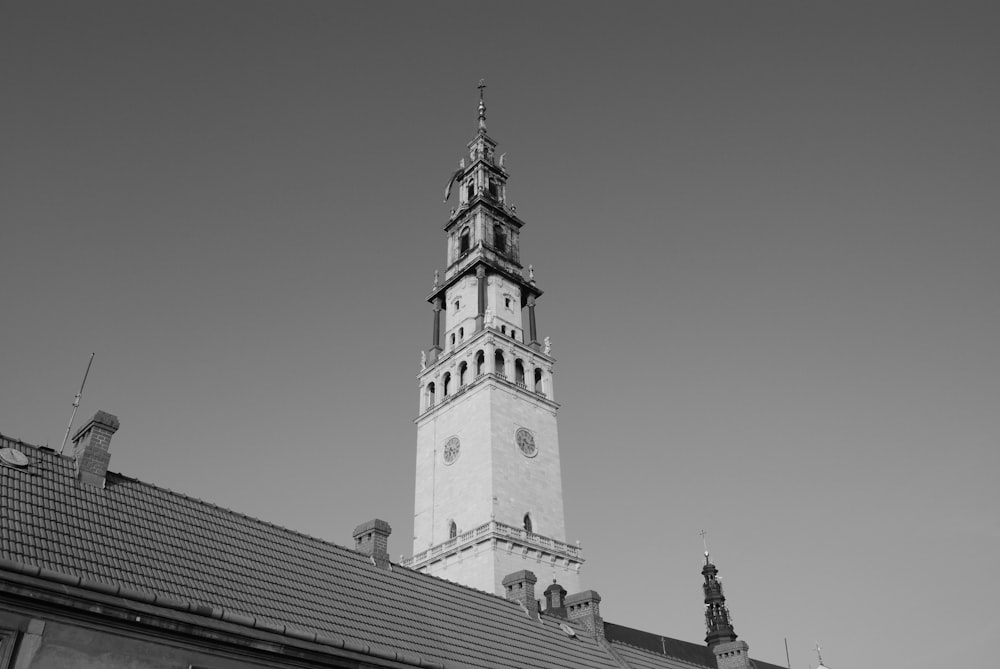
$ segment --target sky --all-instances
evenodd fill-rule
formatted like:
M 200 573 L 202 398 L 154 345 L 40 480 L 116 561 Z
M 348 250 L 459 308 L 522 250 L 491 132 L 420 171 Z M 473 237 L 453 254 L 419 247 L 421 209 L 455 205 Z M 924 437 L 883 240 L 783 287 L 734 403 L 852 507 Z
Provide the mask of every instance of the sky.
M 431 309 L 425 300 L 445 259 L 443 188 L 476 131 L 477 82 L 484 77 L 489 131 L 507 154 L 508 196 L 525 222 L 520 251 L 545 293 L 537 305 L 539 336 L 552 339 L 568 540 L 583 543 L 583 586 L 600 592 L 605 620 L 697 642 L 703 640 L 702 528 L 723 579 L 736 631 L 759 659 L 784 665 L 787 638 L 792 668 L 816 667 L 815 642 L 831 668 L 987 666 L 1000 631 L 1000 495 L 995 477 L 1000 468 L 1000 224 L 1000 12 L 994 3 L 824 2 L 533 3 L 232 1 L 12 2 L 0 2 L 0 229 L 4 269 L 0 289 L 0 433 L 32 443 L 60 447 L 89 355 L 96 353 L 75 426 L 100 409 L 118 415 L 111 470 L 347 546 L 354 526 L 377 516 L 390 522 L 392 556 L 411 553 L 419 352 L 431 345 Z

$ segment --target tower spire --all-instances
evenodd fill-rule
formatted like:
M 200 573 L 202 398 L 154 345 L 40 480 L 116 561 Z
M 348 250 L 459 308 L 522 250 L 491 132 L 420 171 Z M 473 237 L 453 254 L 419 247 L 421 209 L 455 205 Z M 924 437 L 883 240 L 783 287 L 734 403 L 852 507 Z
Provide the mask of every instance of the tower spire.
M 718 570 L 710 561 L 709 554 L 706 544 L 705 557 L 705 563 L 702 572 L 705 581 L 703 585 L 707 634 L 705 641 L 710 648 L 722 643 L 735 641 L 737 636 L 734 630 L 730 614 L 726 605 L 721 581 L 717 578 Z
M 711 562 L 706 542 L 705 547 L 705 564 L 702 571 L 705 581 L 703 586 L 705 597 L 705 613 L 707 632 L 705 639 L 709 649 L 715 655 L 717 669 L 752 669 L 752 664 L 748 655 L 749 647 L 745 641 L 737 639 L 730 614 L 726 605 L 721 581 L 717 578 L 718 570 Z M 702 531 L 703 542 L 706 533 Z
M 823 659 L 821 653 L 822 649 L 818 641 L 817 642 L 815 647 L 815 651 L 817 655 L 819 663 L 817 669 L 826 669 L 823 663 Z
M 487 87 L 484 79 L 480 79 L 477 88 L 479 89 L 480 99 L 478 109 L 478 134 L 486 134 L 486 108 L 484 100 L 484 89 Z

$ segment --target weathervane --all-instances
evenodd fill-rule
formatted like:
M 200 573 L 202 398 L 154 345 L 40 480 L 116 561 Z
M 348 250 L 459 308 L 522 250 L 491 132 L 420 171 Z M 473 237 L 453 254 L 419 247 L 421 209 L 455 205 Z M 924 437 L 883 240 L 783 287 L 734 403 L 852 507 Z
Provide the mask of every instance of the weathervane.
M 707 538 L 706 540 L 707 532 L 703 528 L 699 533 L 703 540 L 704 553 L 706 560 L 707 564 L 709 556 L 709 551 L 707 545 Z

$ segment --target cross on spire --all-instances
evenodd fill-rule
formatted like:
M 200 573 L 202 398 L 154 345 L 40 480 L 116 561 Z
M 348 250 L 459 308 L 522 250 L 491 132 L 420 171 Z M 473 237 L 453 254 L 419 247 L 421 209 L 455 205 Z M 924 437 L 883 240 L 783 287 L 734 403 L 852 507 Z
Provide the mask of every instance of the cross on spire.
M 709 556 L 709 551 L 707 545 L 707 538 L 706 540 L 707 532 L 703 528 L 699 533 L 703 540 L 704 553 L 706 560 L 707 564 Z
M 486 133 L 486 127 L 485 123 L 486 115 L 486 109 L 484 99 L 484 89 L 487 87 L 484 79 L 480 79 L 477 87 L 479 90 L 480 96 L 480 100 L 478 109 L 479 113 L 479 131 L 482 135 Z

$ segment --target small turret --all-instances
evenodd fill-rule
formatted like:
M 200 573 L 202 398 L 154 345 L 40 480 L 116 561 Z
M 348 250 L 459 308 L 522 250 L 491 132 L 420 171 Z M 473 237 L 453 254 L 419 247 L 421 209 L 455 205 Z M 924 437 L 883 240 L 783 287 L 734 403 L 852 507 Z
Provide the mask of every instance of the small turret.
M 726 605 L 721 581 L 717 578 L 718 570 L 710 561 L 707 549 L 705 555 L 705 564 L 701 572 L 705 581 L 703 586 L 707 635 L 705 640 L 710 649 L 721 642 L 735 641 L 737 636 L 733 628 L 730 613 Z
M 747 642 L 737 640 L 730 613 L 726 605 L 721 582 L 718 578 L 718 569 L 711 563 L 706 544 L 705 563 L 702 570 L 707 634 L 705 639 L 708 647 L 715 656 L 717 669 L 751 669 Z

